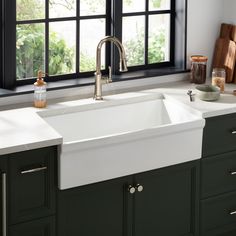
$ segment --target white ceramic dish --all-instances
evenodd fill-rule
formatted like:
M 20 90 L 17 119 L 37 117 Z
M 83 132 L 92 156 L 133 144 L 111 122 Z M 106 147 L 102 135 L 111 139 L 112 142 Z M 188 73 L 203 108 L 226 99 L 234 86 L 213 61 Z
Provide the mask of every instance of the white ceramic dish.
M 200 99 L 206 101 L 215 101 L 219 99 L 220 95 L 220 89 L 218 87 L 210 85 L 198 85 L 197 87 L 196 85 L 197 95 L 199 98 Z

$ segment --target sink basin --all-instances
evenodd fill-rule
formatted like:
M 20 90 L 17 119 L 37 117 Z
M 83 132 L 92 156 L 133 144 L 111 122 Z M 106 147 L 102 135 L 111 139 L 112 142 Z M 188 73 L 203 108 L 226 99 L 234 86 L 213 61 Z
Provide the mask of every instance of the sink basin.
M 166 98 L 161 94 L 148 94 L 143 93 L 139 94 L 116 95 L 108 97 L 102 102 L 92 102 L 82 105 L 77 105 L 39 113 L 42 118 L 64 137 L 59 160 L 59 188 L 64 189 L 102 181 L 127 175 L 137 173 L 192 160 L 199 159 L 201 155 L 202 132 L 204 124 L 204 120 L 194 115 L 175 101 Z

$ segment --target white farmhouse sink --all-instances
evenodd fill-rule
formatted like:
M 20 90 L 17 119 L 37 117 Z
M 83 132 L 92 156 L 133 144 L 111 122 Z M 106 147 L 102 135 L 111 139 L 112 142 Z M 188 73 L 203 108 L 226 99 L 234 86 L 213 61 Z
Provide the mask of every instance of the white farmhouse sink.
M 65 189 L 106 180 L 132 174 L 172 165 L 183 162 L 199 159 L 201 156 L 202 133 L 204 124 L 204 120 L 195 116 L 176 102 L 165 98 L 160 94 L 144 94 L 128 94 L 125 96 L 111 96 L 103 102 L 93 102 L 83 105 L 79 105 L 40 113 L 44 120 L 48 123 L 59 133 L 63 136 L 63 141 L 62 148 L 59 160 L 59 189 Z

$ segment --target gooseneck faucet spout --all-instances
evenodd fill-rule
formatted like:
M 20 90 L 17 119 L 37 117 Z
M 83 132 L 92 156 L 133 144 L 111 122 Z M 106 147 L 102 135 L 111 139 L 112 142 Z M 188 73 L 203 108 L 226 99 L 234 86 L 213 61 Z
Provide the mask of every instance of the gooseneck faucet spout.
M 105 78 L 102 77 L 101 68 L 101 52 L 103 44 L 107 43 L 105 42 L 111 42 L 115 44 L 118 49 L 119 54 L 120 58 L 120 62 L 119 64 L 120 68 L 119 70 L 120 72 L 124 72 L 128 70 L 127 67 L 126 57 L 124 48 L 122 44 L 116 37 L 112 36 L 107 36 L 104 38 L 98 43 L 96 53 L 96 63 L 95 82 L 95 86 L 94 99 L 97 100 L 103 100 L 102 93 L 102 84 L 112 82 L 111 77 L 111 69 L 109 66 L 109 77 L 105 77 Z

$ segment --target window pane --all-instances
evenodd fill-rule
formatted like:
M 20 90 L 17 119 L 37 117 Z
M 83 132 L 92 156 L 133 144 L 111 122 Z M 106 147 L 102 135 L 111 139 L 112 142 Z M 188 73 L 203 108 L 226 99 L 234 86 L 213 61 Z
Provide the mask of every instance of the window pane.
M 96 55 L 96 51 L 97 45 L 102 38 L 104 38 L 105 34 L 105 19 L 92 19 L 90 20 L 81 20 L 80 27 L 80 72 L 93 71 L 95 71 Z M 102 68 L 106 67 L 105 66 L 105 45 L 103 45 L 102 52 Z
M 122 41 L 126 51 L 126 54 L 128 62 L 127 61 L 128 66 L 143 65 L 145 62 L 145 40 L 144 33 L 145 21 L 145 17 L 143 16 L 134 16 L 130 17 L 123 17 L 123 30 L 122 34 L 123 36 Z
M 104 15 L 106 12 L 106 0 L 80 0 L 80 14 L 81 16 L 90 15 Z
M 134 12 L 146 11 L 145 10 L 145 0 L 123 0 L 123 13 Z
M 169 10 L 170 8 L 170 0 L 149 0 L 149 9 L 150 11 L 155 10 Z
M 160 15 L 153 15 L 149 16 L 149 33 L 148 46 L 149 44 L 148 51 L 148 63 L 156 63 L 160 62 L 169 61 L 170 59 L 170 15 L 168 14 L 164 14 Z
M 76 16 L 76 0 L 49 0 L 49 17 L 52 18 L 67 17 L 71 17 Z
M 16 12 L 17 16 L 16 17 L 18 21 L 23 20 L 29 20 L 40 19 L 44 19 L 45 17 L 45 0 L 17 0 L 16 3 Z
M 71 73 L 75 73 L 76 43 L 76 22 L 74 21 L 68 21 L 64 22 L 56 22 L 50 23 L 49 28 L 50 32 L 49 39 L 49 74 L 52 75 L 57 75 Z
M 17 79 L 29 78 L 37 76 L 37 70 L 44 70 L 45 59 L 45 28 L 44 24 L 25 24 L 23 25 L 17 25 L 16 32 L 16 73 Z

